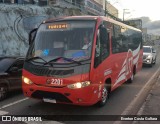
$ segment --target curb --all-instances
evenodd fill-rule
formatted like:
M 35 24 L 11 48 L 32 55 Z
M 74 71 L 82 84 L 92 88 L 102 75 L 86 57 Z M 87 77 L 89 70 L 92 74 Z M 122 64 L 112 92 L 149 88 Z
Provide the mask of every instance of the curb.
M 146 101 L 150 99 L 152 96 L 152 94 L 151 93 L 158 84 L 160 81 L 160 77 L 159 75 L 158 79 L 155 84 L 150 91 L 149 95 L 147 96 L 146 100 L 143 104 L 141 108 L 139 110 L 137 114 L 138 115 L 142 115 L 143 111 L 144 106 L 145 108 L 146 102 Z
M 133 100 L 127 107 L 123 112 L 121 115 L 123 116 L 126 115 L 137 115 L 137 114 L 139 110 L 142 106 L 148 96 L 149 93 L 156 83 L 158 79 L 160 72 L 160 66 L 158 69 L 154 74 L 144 86 L 136 96 Z M 112 124 L 121 124 L 126 122 L 122 121 L 116 121 Z M 129 122 L 125 121 L 127 122 L 125 123 L 130 123 Z M 131 123 L 132 123 L 131 121 L 130 124 Z

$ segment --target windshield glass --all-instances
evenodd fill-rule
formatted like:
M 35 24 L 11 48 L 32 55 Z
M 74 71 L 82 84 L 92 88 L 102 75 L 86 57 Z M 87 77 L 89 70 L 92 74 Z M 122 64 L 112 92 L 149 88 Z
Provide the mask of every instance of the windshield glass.
M 91 51 L 93 40 L 94 31 L 95 25 L 95 21 L 64 21 L 66 22 L 61 22 L 42 24 L 39 29 L 36 36 L 35 41 L 27 57 L 28 58 L 34 57 L 38 56 L 42 58 L 46 61 L 49 61 L 54 59 L 55 58 L 59 57 L 63 57 L 75 60 L 75 61 L 79 61 L 83 60 L 88 59 L 91 57 Z M 59 60 L 55 62 L 62 62 L 60 63 L 69 62 L 62 59 Z M 42 60 L 38 59 L 34 61 L 40 61 Z
M 143 52 L 146 53 L 151 53 L 151 49 L 148 47 L 143 47 Z

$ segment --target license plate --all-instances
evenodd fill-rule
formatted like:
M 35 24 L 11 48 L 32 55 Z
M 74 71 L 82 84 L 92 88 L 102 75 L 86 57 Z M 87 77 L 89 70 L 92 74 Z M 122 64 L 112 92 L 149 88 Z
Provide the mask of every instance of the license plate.
M 56 100 L 54 99 L 43 98 L 43 101 L 46 102 L 52 103 L 56 103 Z

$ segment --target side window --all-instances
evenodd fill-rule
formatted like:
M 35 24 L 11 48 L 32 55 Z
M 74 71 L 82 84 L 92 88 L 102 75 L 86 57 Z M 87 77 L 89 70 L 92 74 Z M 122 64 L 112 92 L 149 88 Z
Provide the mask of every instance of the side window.
M 104 27 L 102 27 L 103 32 L 102 30 L 100 33 L 100 34 L 103 39 L 100 39 L 101 47 L 101 49 L 102 61 L 109 56 L 109 52 L 110 48 L 109 50 L 110 46 L 109 35 L 111 29 L 109 28 L 111 28 L 111 24 L 108 22 L 104 22 Z
M 101 47 L 100 40 L 99 30 L 97 35 L 96 42 L 96 57 L 100 57 L 100 51 Z
M 137 49 L 141 43 L 141 47 L 142 45 L 142 36 L 141 32 L 136 31 L 129 29 L 128 30 L 128 36 L 129 40 L 128 44 L 130 49 L 133 50 Z
M 100 31 L 99 28 L 97 32 L 96 43 L 95 53 L 94 64 L 95 69 L 100 63 Z
M 122 52 L 127 52 L 128 50 L 128 37 L 127 28 L 125 27 L 121 27 L 121 31 L 122 43 L 122 49 L 123 47 Z
M 96 43 L 95 56 L 95 60 L 94 60 L 95 62 L 94 67 L 97 67 L 103 60 L 109 56 L 109 36 L 107 30 L 104 26 L 102 28 L 102 26 L 98 29 Z
M 112 42 L 112 53 L 118 53 L 123 52 L 123 44 L 122 40 L 121 27 L 117 25 L 114 25 L 113 28 Z

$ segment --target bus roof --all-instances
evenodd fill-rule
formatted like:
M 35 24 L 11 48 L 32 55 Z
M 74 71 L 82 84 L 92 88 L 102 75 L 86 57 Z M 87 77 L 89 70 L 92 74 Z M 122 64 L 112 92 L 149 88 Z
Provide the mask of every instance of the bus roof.
M 65 16 L 63 17 L 55 18 L 48 20 L 45 21 L 45 23 L 48 23 L 56 21 L 60 21 L 73 20 L 95 20 L 101 16 Z
M 55 18 L 48 20 L 44 21 L 44 23 L 49 23 L 59 21 L 75 20 L 95 20 L 100 19 L 101 20 L 105 20 L 112 23 L 119 25 L 123 27 L 129 28 L 134 30 L 141 31 L 141 30 L 134 27 L 128 25 L 120 21 L 117 21 L 109 17 L 101 16 L 91 16 L 85 15 L 87 16 L 67 16 L 56 18 Z

